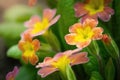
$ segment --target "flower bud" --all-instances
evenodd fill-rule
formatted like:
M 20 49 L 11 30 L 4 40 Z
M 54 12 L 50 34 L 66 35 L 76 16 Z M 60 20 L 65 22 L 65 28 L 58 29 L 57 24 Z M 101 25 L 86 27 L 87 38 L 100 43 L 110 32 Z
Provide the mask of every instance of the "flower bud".
M 118 47 L 115 42 L 110 36 L 111 35 L 104 34 L 102 38 L 102 41 L 105 47 L 109 54 L 110 56 L 111 54 L 111 57 L 115 59 L 119 58 L 119 51 Z

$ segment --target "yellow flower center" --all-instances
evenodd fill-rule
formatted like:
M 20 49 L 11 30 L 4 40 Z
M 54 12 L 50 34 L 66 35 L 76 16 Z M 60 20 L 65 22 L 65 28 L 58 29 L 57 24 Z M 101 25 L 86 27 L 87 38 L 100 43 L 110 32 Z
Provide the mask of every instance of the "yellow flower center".
M 33 44 L 27 41 L 24 45 L 24 47 L 23 45 L 24 50 L 29 50 L 30 51 L 34 50 L 34 46 L 32 45 Z
M 99 12 L 103 11 L 104 7 L 104 0 L 89 0 L 89 3 L 85 5 L 85 9 L 90 12 L 88 13 L 91 15 L 93 15 Z
M 34 25 L 34 27 L 32 31 L 32 34 L 35 34 L 45 30 L 49 25 L 49 23 L 48 19 L 45 19 L 45 18 L 40 22 L 36 22 Z
M 67 65 L 70 63 L 70 58 L 69 60 L 68 56 L 65 55 L 63 56 L 57 60 L 57 61 L 52 63 L 53 66 L 63 71 L 65 70 Z
M 90 26 L 86 26 L 88 27 L 84 27 L 80 29 L 77 29 L 77 35 L 75 39 L 77 42 L 81 41 L 82 42 L 86 41 L 92 38 L 93 34 L 93 32 Z
M 13 76 L 8 80 L 15 80 Z
M 34 53 L 34 45 L 31 44 L 33 43 L 27 42 L 26 42 L 23 47 L 25 51 L 23 55 L 23 56 L 29 58 L 27 57 L 32 57 Z

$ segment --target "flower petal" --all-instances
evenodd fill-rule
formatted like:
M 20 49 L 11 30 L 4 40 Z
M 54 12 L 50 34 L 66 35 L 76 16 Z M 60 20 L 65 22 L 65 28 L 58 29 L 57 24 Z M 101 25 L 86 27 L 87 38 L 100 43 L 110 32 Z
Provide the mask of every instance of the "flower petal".
M 86 47 L 90 44 L 91 40 L 87 40 L 84 42 L 80 42 L 76 44 L 77 47 L 81 49 Z
M 65 39 L 67 43 L 71 45 L 75 45 L 76 43 L 75 39 L 76 35 L 77 34 L 67 34 L 66 36 L 65 34 Z
M 41 68 L 38 72 L 39 75 L 41 75 L 41 77 L 45 77 L 50 74 L 58 70 L 59 69 L 57 69 L 53 67 L 43 67 L 45 68 Z
M 14 71 L 9 72 L 6 76 L 6 80 L 11 80 L 15 79 L 16 75 L 18 74 L 19 70 L 17 66 L 15 66 L 13 70 Z
M 92 28 L 96 27 L 98 23 L 98 21 L 95 21 L 97 20 L 87 18 L 83 23 L 83 26 L 88 26 Z
M 21 39 L 24 41 L 32 42 L 32 38 L 31 34 L 27 32 L 23 32 L 21 35 Z
M 114 14 L 114 10 L 113 9 L 109 7 L 105 7 L 104 9 L 107 14 L 112 15 Z
M 35 5 L 37 1 L 38 0 L 29 0 L 28 5 L 31 6 Z
M 19 49 L 23 52 L 25 51 L 23 47 L 23 45 L 26 43 L 24 41 L 20 40 L 18 44 Z
M 76 3 L 74 7 L 75 12 L 75 16 L 78 17 L 80 17 L 88 13 L 89 12 L 85 10 L 84 7 L 85 5 L 82 3 Z
M 50 26 L 56 23 L 60 17 L 60 15 L 57 16 L 51 20 L 49 26 Z M 48 28 L 49 28 L 49 27 L 48 26 Z
M 43 18 L 47 18 L 49 21 L 54 17 L 56 13 L 56 9 L 51 10 L 53 9 L 44 9 L 43 14 Z
M 33 65 L 35 65 L 38 61 L 38 56 L 34 54 L 32 54 L 29 58 L 30 63 Z
M 111 17 L 112 16 L 104 11 L 103 11 L 98 13 L 98 17 L 102 20 L 106 22 L 110 20 Z
M 31 17 L 30 20 L 25 22 L 24 25 L 28 28 L 33 27 L 36 22 L 41 22 L 41 18 L 37 15 L 35 15 Z
M 76 23 L 69 28 L 69 32 L 74 33 L 76 33 L 79 28 L 83 28 L 82 24 L 80 23 Z
M 93 29 L 94 34 L 92 38 L 94 39 L 92 40 L 97 40 L 102 39 L 102 36 L 103 28 L 99 27 L 97 27 Z
M 75 65 L 85 63 L 89 61 L 88 57 L 87 56 L 87 52 L 80 52 L 82 53 L 77 53 L 71 56 L 70 55 L 71 65 Z
M 32 41 L 33 46 L 34 44 L 34 49 L 35 51 L 39 50 L 40 46 L 40 44 L 39 40 L 35 39 Z
M 44 61 L 43 62 L 38 64 L 36 67 L 36 68 L 49 66 L 53 60 L 53 58 L 49 57 L 45 57 Z
M 97 23 L 98 19 L 97 21 L 97 15 L 95 14 L 96 15 L 92 15 L 86 14 L 88 15 L 84 15 L 81 19 L 81 23 L 82 23 L 87 19 L 94 19 Z

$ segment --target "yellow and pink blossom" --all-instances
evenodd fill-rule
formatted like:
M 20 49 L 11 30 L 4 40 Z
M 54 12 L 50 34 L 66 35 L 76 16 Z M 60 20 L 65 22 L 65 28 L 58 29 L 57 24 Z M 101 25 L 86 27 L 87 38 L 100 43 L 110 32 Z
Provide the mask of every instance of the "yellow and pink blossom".
M 101 27 L 96 27 L 98 23 L 98 22 L 93 19 L 87 19 L 82 23 L 76 23 L 69 28 L 69 30 L 70 34 L 67 34 L 65 37 L 66 42 L 70 45 L 76 45 L 77 47 L 82 49 L 83 48 L 88 46 L 92 40 L 98 40 L 102 38 L 102 34 L 103 30 Z
M 36 36 L 44 34 L 48 29 L 49 27 L 57 22 L 60 17 L 60 15 L 55 16 L 56 12 L 56 9 L 44 9 L 43 13 L 43 17 L 42 18 L 36 15 L 31 17 L 31 19 L 29 21 L 25 22 L 25 26 L 29 29 L 25 30 L 30 33 L 32 36 Z
M 76 3 L 74 9 L 75 9 L 76 17 L 81 17 L 82 22 L 87 18 L 92 18 L 96 20 L 98 20 L 98 18 L 99 18 L 104 21 L 106 22 L 107 20 L 108 22 L 112 14 L 113 15 L 114 14 L 114 10 L 108 6 L 111 2 L 113 0 L 85 0 L 83 3 L 81 2 Z
M 20 50 L 23 52 L 22 57 L 22 58 L 25 62 L 26 63 L 30 62 L 33 66 L 34 65 L 38 62 L 38 57 L 37 57 L 36 53 L 39 49 L 40 48 L 40 44 L 39 40 L 36 39 L 32 40 L 32 37 L 29 35 L 31 34 L 25 33 L 22 34 L 22 39 L 20 40 L 18 45 Z
M 41 68 L 38 72 L 38 74 L 42 76 L 43 77 L 45 77 L 50 74 L 54 72 L 59 70 L 60 71 L 65 71 L 67 67 L 67 65 L 72 65 L 70 66 L 75 65 L 82 64 L 88 62 L 88 60 L 89 60 L 87 56 L 87 52 L 82 52 L 76 53 L 75 50 L 69 50 L 64 52 L 58 53 L 52 58 L 50 57 L 46 57 L 43 62 L 38 64 L 36 67 L 38 68 L 42 67 Z

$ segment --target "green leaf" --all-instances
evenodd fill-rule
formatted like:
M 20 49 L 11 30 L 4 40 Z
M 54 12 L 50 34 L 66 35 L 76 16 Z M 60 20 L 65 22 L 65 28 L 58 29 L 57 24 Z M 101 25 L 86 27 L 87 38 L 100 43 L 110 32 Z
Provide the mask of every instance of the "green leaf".
M 91 75 L 91 76 L 90 80 L 103 80 L 103 79 L 99 73 L 100 72 L 93 71 Z
M 58 28 L 60 36 L 62 43 L 61 41 L 62 47 L 63 51 L 64 50 L 73 48 L 73 46 L 69 46 L 67 45 L 65 40 L 64 37 L 68 32 L 69 27 L 74 24 L 77 20 L 76 20 L 73 7 L 74 5 L 74 0 L 58 0 L 58 7 L 57 5 L 58 14 L 62 15 L 61 16 L 59 21 L 58 24 L 59 27 Z
M 61 51 L 60 46 L 60 44 L 56 36 L 54 35 L 56 34 L 52 34 L 54 33 L 50 30 L 46 32 L 43 36 L 48 43 L 52 48 L 54 51 L 59 52 Z
M 7 45 L 12 45 L 18 42 L 19 38 L 20 38 L 20 34 L 25 30 L 25 26 L 24 28 L 23 24 L 17 23 L 11 23 L 3 22 L 5 23 L 1 23 L 0 26 L 0 35 L 3 39 L 4 37 L 4 39 L 7 43 Z
M 37 69 L 34 68 L 36 67 L 30 66 L 26 65 L 28 66 L 24 65 L 26 66 L 22 66 L 19 70 L 19 72 L 15 79 L 16 80 L 38 80 L 36 79 L 37 77 Z
M 5 21 L 14 22 L 23 22 L 29 19 L 33 14 L 37 14 L 38 13 L 37 8 L 33 7 L 32 8 L 26 5 L 17 5 L 13 6 L 9 8 L 7 9 L 9 10 L 6 10 L 4 15 Z
M 96 58 L 92 56 L 90 56 L 89 59 L 90 61 L 83 65 L 86 73 L 89 75 L 92 75 L 90 74 L 94 71 L 99 71 L 99 68 L 98 63 Z
M 68 65 L 67 69 L 66 67 L 67 70 L 66 71 L 68 80 L 76 80 L 75 74 L 74 73 L 70 65 Z
M 119 47 L 120 49 L 120 43 L 119 45 L 120 41 L 120 37 L 118 37 L 120 34 L 120 7 L 119 3 L 120 5 L 120 0 L 113 0 L 113 6 L 115 13 L 112 18 L 112 23 L 111 21 L 112 25 L 112 30 L 111 28 L 112 32 L 113 36 L 114 36 L 115 40 L 118 44 L 117 44 Z
M 15 59 L 20 59 L 21 57 L 22 52 L 19 50 L 18 45 L 16 45 L 12 46 L 9 50 L 8 48 L 7 55 L 7 56 Z
M 106 80 L 114 80 L 115 74 L 115 68 L 113 63 L 112 58 L 110 58 L 106 65 L 105 70 L 105 74 Z
M 41 43 L 41 45 L 40 49 L 37 53 L 38 56 L 40 61 L 44 61 L 42 60 L 47 56 L 51 57 L 55 55 L 57 53 L 55 52 L 54 52 L 49 44 Z
M 95 56 L 99 55 L 99 50 L 100 52 L 98 44 L 96 41 L 92 41 L 88 47 L 86 47 L 86 48 L 91 55 Z

